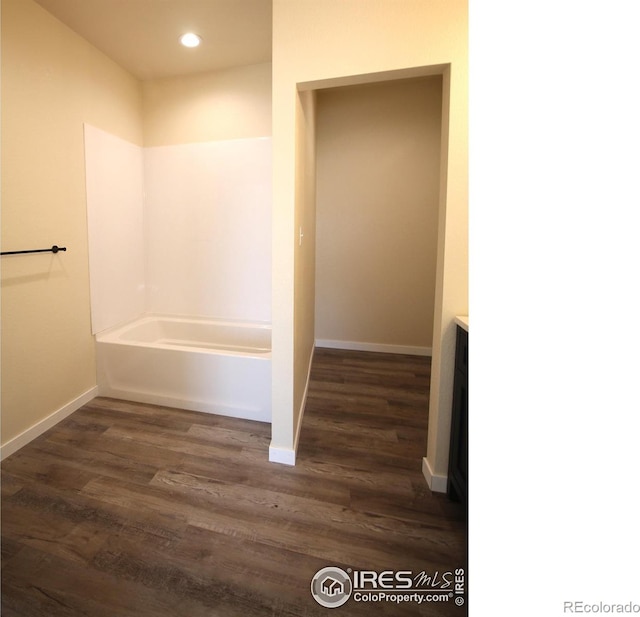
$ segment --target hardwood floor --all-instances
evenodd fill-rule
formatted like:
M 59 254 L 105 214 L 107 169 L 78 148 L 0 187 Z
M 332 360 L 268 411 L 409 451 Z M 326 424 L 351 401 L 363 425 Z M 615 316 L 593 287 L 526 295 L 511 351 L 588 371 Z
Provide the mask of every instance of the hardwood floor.
M 316 616 L 332 612 L 316 603 L 309 592 L 312 576 L 325 566 L 370 570 L 450 571 L 466 565 L 466 523 L 460 506 L 428 490 L 420 468 L 426 447 L 429 359 L 320 349 L 315 352 L 296 466 L 288 467 L 267 462 L 271 426 L 261 423 L 102 398 L 95 399 L 2 463 L 2 617 L 107 617 Z M 466 608 L 447 603 L 355 602 L 352 597 L 335 615 L 467 615 Z

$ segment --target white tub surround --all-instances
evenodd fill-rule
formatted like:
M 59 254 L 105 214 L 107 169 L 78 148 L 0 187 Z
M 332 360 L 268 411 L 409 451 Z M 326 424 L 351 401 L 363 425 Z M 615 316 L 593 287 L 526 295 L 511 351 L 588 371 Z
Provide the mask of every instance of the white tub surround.
M 148 313 L 214 317 L 251 322 L 271 322 L 271 265 L 272 145 L 268 137 L 142 148 L 85 124 L 85 155 L 90 267 L 92 330 L 95 334 Z
M 123 326 L 97 334 L 98 387 L 101 395 L 141 402 L 168 406 L 266 422 L 271 422 L 271 325 L 258 322 L 219 321 L 204 319 L 157 315 L 148 315 Z
M 145 311 L 145 269 L 143 148 L 85 123 L 84 130 L 89 259 L 92 333 L 97 333 L 113 326 L 136 318 Z
M 144 149 L 146 248 L 146 312 L 155 314 L 204 315 L 250 321 L 271 321 L 271 215 L 272 193 L 271 138 L 255 138 L 148 148 Z
M 96 337 L 99 393 L 105 396 L 269 422 L 271 418 L 271 139 L 255 138 L 141 148 L 96 128 L 85 125 L 92 329 Z

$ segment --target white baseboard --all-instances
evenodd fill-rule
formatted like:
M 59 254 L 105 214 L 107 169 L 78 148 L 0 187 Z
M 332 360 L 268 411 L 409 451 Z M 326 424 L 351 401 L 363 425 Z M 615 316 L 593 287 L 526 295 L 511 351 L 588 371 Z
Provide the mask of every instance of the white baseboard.
M 45 432 L 80 408 L 98 395 L 98 387 L 95 386 L 53 413 L 26 430 L 0 447 L 0 460 L 3 460 Z
M 447 493 L 447 475 L 438 475 L 433 473 L 427 458 L 423 456 L 422 467 L 422 471 L 429 487 L 432 492 Z
M 270 445 L 269 450 L 269 461 L 272 462 L 283 464 L 291 466 L 295 466 L 296 452 L 294 449 L 283 448 L 277 447 Z
M 288 465 L 295 466 L 295 463 L 299 439 L 309 386 L 313 357 L 315 346 L 313 344 L 308 363 L 308 371 L 303 395 L 298 415 L 298 420 L 294 442 L 293 449 L 281 448 L 270 445 L 269 452 L 269 461 Z
M 271 423 L 270 409 L 261 409 L 234 407 L 220 404 L 160 395 L 148 392 L 113 388 L 106 386 L 99 386 L 99 396 L 101 396 L 135 402 L 213 414 L 262 422 Z
M 432 347 L 381 344 L 379 343 L 372 343 L 340 340 L 320 339 L 316 339 L 315 344 L 316 347 L 360 351 L 364 351 L 413 355 L 420 356 L 432 356 Z

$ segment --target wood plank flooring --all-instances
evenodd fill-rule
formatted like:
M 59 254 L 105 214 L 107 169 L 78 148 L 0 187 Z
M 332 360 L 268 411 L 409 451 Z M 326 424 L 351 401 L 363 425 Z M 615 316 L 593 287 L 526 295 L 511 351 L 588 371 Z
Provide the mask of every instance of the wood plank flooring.
M 2 617 L 110 617 L 313 616 L 334 613 L 318 605 L 310 594 L 311 578 L 323 566 L 373 570 L 448 571 L 466 565 L 466 523 L 460 506 L 428 490 L 420 468 L 426 448 L 429 358 L 316 349 L 295 468 L 268 463 L 269 424 L 102 398 L 95 399 L 2 463 Z M 467 608 L 448 603 L 364 603 L 351 600 L 335 611 L 335 615 L 402 615 L 465 616 Z

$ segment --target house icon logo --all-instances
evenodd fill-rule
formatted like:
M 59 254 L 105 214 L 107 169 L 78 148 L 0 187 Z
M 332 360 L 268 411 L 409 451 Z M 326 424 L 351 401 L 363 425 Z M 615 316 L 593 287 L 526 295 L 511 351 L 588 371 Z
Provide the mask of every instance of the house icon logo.
M 338 594 L 344 594 L 344 584 L 328 575 L 321 583 L 321 591 L 330 597 L 336 596 Z
M 339 567 L 327 567 L 318 571 L 313 578 L 311 584 L 311 592 L 315 600 L 322 606 L 328 608 L 336 608 L 345 604 L 351 595 L 352 589 L 352 583 L 347 573 Z

